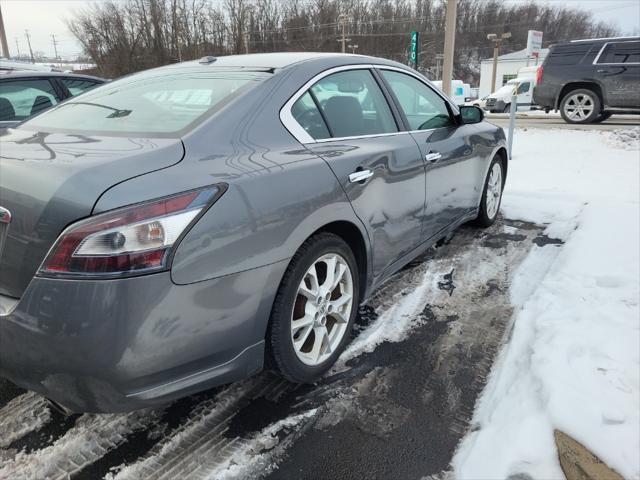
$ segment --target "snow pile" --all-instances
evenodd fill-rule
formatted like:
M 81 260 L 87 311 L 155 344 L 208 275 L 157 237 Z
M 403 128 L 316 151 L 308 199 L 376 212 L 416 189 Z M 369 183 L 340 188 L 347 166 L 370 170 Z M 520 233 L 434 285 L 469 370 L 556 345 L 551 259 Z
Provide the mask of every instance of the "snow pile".
M 612 132 L 605 132 L 601 133 L 605 136 L 605 141 L 611 146 L 615 148 L 620 148 L 628 150 L 640 150 L 640 126 L 638 126 L 633 128 L 616 130 Z
M 463 440 L 453 460 L 456 478 L 504 478 L 521 473 L 540 479 L 563 478 L 553 438 L 553 429 L 559 429 L 572 436 L 626 478 L 640 478 L 640 201 L 640 158 L 635 130 L 600 135 L 585 131 L 517 131 L 514 143 L 514 153 L 503 203 L 503 213 L 508 217 L 548 224 L 547 235 L 565 240 L 566 244 L 536 247 L 518 269 L 510 293 L 515 308 L 512 338 L 495 365 L 489 382 L 476 408 L 473 431 Z

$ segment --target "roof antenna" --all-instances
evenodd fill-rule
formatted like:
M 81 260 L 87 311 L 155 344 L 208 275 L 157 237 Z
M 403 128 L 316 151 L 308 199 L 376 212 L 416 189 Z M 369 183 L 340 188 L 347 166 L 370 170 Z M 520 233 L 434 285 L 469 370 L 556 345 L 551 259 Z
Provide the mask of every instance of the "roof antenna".
M 200 64 L 209 64 L 214 63 L 217 59 L 216 57 L 212 56 L 203 56 L 199 61 Z

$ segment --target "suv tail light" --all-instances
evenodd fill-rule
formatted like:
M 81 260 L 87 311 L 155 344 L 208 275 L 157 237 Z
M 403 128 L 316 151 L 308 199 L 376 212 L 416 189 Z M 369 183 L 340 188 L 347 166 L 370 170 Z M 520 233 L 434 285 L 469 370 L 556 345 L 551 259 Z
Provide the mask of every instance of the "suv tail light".
M 540 66 L 537 71 L 536 74 L 536 85 L 540 84 L 541 83 L 543 79 L 543 75 L 544 71 L 543 66 Z
M 38 276 L 63 277 L 96 277 L 131 276 L 168 269 L 173 248 L 201 215 L 224 193 L 227 185 L 217 185 L 107 212 L 81 221 L 65 229 L 49 252 L 38 272 Z

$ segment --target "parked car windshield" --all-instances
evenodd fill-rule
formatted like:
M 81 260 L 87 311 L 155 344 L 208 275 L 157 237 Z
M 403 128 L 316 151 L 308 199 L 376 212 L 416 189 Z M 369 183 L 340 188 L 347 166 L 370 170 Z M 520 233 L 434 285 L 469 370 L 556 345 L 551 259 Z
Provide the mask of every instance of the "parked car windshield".
M 98 87 L 24 123 L 25 128 L 58 131 L 86 131 L 102 134 L 172 135 L 181 133 L 193 126 L 226 101 L 251 87 L 270 75 L 266 72 L 227 70 L 209 68 L 205 71 L 180 71 L 154 70 L 130 76 Z

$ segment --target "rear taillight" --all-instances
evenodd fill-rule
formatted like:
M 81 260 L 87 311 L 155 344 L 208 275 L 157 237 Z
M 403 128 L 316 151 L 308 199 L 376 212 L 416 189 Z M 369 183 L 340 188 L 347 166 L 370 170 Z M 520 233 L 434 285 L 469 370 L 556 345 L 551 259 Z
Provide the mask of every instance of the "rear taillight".
M 536 78 L 536 85 L 540 84 L 541 83 L 543 79 L 543 75 L 544 71 L 543 66 L 541 66 L 537 69 Z
M 191 191 L 145 203 L 122 208 L 94 216 L 70 226 L 61 234 L 38 271 L 38 276 L 69 277 L 98 277 L 129 276 L 168 269 L 173 248 L 196 220 L 224 191 L 226 186 L 219 185 Z

